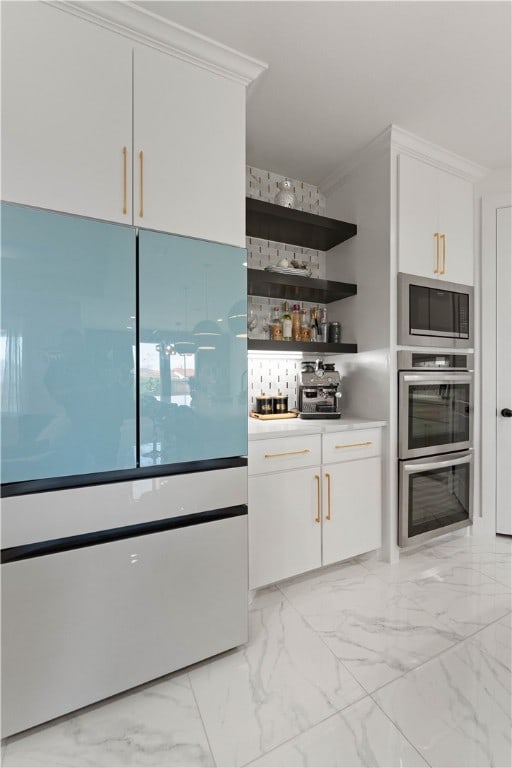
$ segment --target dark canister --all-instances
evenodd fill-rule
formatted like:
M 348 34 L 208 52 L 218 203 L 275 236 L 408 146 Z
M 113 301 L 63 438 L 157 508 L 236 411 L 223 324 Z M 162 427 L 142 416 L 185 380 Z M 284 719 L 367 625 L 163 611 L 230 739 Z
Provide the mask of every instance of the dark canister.
M 260 396 L 256 396 L 255 401 L 255 411 L 257 414 L 266 415 L 272 414 L 273 408 L 273 398 L 262 393 Z
M 273 404 L 273 413 L 277 414 L 288 413 L 288 396 L 285 396 L 278 392 L 278 395 L 272 398 Z
M 341 326 L 339 322 L 334 321 L 329 324 L 328 335 L 328 339 L 329 343 L 341 343 Z

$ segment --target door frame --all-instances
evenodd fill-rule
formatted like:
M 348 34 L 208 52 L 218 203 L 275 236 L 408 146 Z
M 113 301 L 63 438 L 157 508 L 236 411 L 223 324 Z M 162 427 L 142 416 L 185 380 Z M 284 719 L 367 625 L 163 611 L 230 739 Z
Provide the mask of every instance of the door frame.
M 512 192 L 482 196 L 481 239 L 481 368 L 481 453 L 480 474 L 481 522 L 487 533 L 496 533 L 497 472 L 496 462 L 497 456 L 497 225 L 497 210 L 504 207 L 512 206 Z

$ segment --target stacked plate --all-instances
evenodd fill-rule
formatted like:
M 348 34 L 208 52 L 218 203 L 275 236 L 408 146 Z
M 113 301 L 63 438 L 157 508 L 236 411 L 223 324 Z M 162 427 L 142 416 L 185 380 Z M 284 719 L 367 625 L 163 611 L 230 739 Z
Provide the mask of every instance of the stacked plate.
M 299 269 L 291 267 L 287 267 L 269 266 L 270 267 L 265 267 L 265 271 L 267 271 L 280 274 L 301 276 L 302 277 L 311 277 L 311 271 L 307 269 Z

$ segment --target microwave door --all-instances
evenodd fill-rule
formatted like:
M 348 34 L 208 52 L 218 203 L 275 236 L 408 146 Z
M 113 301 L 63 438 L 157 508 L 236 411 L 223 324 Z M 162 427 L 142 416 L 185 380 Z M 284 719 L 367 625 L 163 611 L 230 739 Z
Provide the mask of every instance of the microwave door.
M 429 290 L 429 306 L 430 330 L 433 335 L 451 338 L 459 338 L 458 306 L 458 298 L 459 294 L 449 291 L 434 288 Z

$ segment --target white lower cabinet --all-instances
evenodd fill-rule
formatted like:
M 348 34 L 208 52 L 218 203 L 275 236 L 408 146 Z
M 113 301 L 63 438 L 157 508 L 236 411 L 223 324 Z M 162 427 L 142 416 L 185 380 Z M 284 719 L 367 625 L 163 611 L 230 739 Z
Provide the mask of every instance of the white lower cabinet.
M 365 459 L 347 461 L 337 464 L 323 467 L 324 488 L 323 542 L 322 565 L 328 565 L 381 547 L 381 460 L 379 456 Z
M 249 456 L 249 588 L 254 589 L 379 548 L 381 544 L 381 460 L 380 455 L 381 429 L 375 428 L 299 438 L 275 438 L 250 442 Z M 319 456 L 320 439 L 322 443 L 323 464 L 313 463 Z M 268 472 L 267 461 L 277 470 Z M 304 463 L 312 463 L 311 467 L 303 468 Z
M 249 477 L 249 536 L 251 556 L 249 562 L 249 588 L 254 589 L 321 566 L 321 548 L 320 467 Z

